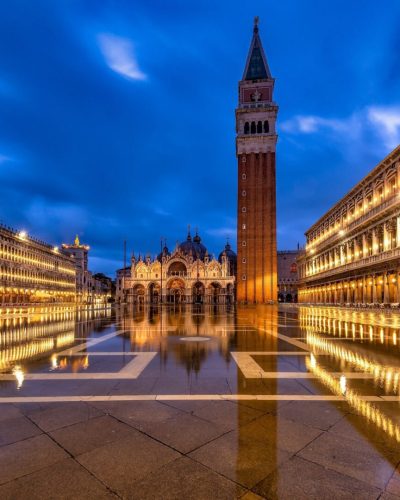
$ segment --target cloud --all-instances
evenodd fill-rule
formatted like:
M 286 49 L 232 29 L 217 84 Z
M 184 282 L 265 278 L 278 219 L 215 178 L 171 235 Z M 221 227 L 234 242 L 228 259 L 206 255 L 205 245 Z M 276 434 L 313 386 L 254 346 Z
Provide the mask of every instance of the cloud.
M 348 127 L 346 120 L 330 119 L 312 115 L 298 115 L 282 123 L 279 127 L 284 131 L 294 133 L 304 133 L 308 134 L 317 132 L 322 129 L 328 129 L 336 131 L 345 131 Z
M 368 106 L 344 118 L 329 118 L 312 115 L 298 115 L 283 122 L 280 126 L 281 130 L 289 134 L 324 134 L 344 142 L 354 142 L 356 139 L 361 145 L 369 142 L 371 137 L 373 137 L 383 144 L 386 149 L 394 149 L 400 142 L 400 106 L 395 105 L 393 106 Z
M 386 145 L 390 150 L 400 144 L 400 107 L 377 107 L 373 106 L 368 109 L 368 117 L 371 123 L 378 126 L 382 137 Z
M 100 49 L 105 59 L 107 64 L 112 70 L 128 79 L 135 80 L 147 80 L 147 75 L 140 70 L 134 51 L 133 43 L 128 39 L 109 34 L 99 34 L 98 39 Z

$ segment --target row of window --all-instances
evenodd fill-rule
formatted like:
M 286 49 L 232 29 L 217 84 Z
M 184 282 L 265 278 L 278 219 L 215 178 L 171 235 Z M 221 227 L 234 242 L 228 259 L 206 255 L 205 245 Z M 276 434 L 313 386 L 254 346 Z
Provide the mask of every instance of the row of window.
M 249 122 L 245 122 L 244 127 L 244 134 L 248 135 L 249 134 L 256 134 L 269 133 L 269 123 L 266 119 L 265 121 L 261 121 L 255 122 L 256 121 Z
M 337 231 L 368 212 L 373 208 L 380 205 L 387 199 L 391 197 L 397 193 L 397 176 L 394 174 L 388 177 L 384 183 L 383 182 L 367 193 L 358 200 L 353 202 L 351 206 L 339 207 L 337 214 L 331 217 L 329 221 L 322 223 L 320 227 L 307 236 L 307 243 L 318 243 Z
M 70 274 L 75 274 L 74 264 L 72 262 L 70 268 L 61 266 L 60 264 L 64 259 L 61 257 L 49 257 L 47 254 L 41 255 L 34 251 L 30 251 L 0 242 L 0 259 L 9 260 L 9 261 L 27 263 L 25 264 L 33 265 L 47 269 L 57 269 L 62 272 Z

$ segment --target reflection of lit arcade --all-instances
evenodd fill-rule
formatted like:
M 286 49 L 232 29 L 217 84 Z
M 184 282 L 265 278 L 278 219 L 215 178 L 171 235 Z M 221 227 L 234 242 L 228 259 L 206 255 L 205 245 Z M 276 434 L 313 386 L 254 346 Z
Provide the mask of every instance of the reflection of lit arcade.
M 397 397 L 399 393 L 400 371 L 398 367 L 398 319 L 389 318 L 389 322 L 395 323 L 391 327 L 387 327 L 388 319 L 383 315 L 368 313 L 358 313 L 325 308 L 305 308 L 300 308 L 300 322 L 301 328 L 306 334 L 305 340 L 311 349 L 310 358 L 306 358 L 306 368 L 317 377 L 320 382 L 327 387 L 336 395 L 344 399 L 362 419 L 353 423 L 363 432 L 370 432 L 366 425 L 372 426 L 381 433 L 390 439 L 400 443 L 400 427 L 390 416 L 385 414 L 385 406 L 378 406 L 374 404 L 356 390 L 349 386 L 349 382 L 344 374 L 346 365 L 353 371 L 372 375 L 373 387 L 381 387 L 386 395 Z M 324 354 L 323 360 L 325 365 L 328 358 L 339 366 L 339 371 L 332 367 L 329 371 L 318 360 L 318 354 Z M 331 372 L 342 372 L 340 378 Z

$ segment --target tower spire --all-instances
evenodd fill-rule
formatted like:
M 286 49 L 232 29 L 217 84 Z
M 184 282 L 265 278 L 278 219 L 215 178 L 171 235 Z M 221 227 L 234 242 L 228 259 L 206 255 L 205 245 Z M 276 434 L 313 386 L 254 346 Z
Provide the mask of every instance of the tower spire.
M 272 78 L 265 53 L 262 46 L 261 40 L 259 36 L 259 18 L 257 15 L 254 19 L 253 35 L 244 71 L 242 80 L 249 80 L 270 79 Z

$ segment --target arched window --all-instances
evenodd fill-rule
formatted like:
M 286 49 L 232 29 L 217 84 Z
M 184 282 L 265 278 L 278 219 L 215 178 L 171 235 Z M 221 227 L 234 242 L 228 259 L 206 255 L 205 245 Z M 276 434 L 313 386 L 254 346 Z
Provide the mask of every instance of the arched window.
M 269 133 L 269 123 L 266 119 L 266 121 L 264 121 L 264 133 Z
M 244 134 L 249 134 L 249 122 L 245 122 L 244 129 Z
M 251 134 L 255 134 L 256 132 L 256 124 L 255 122 L 251 122 Z
M 242 180 L 246 180 L 247 176 L 246 178 L 246 173 L 243 173 L 242 176 Z
M 258 121 L 257 126 L 257 133 L 262 133 L 262 122 L 260 121 Z

